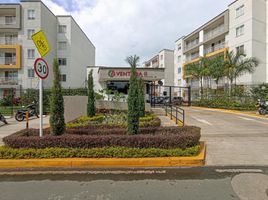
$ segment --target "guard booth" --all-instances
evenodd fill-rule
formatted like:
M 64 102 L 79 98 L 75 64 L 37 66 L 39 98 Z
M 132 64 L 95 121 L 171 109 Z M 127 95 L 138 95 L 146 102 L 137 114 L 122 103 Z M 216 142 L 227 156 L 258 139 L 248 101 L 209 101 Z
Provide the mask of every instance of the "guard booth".
M 166 105 L 183 106 L 191 106 L 191 87 L 170 86 L 163 86 L 161 82 L 157 82 L 159 83 L 151 83 L 149 87 L 150 99 L 150 103 L 152 107 L 162 106 Z

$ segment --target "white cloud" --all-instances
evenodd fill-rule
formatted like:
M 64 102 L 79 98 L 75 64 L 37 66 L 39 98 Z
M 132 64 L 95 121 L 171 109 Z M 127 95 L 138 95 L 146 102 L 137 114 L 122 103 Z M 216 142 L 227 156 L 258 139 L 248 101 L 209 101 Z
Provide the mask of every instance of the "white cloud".
M 43 0 L 46 5 L 56 14 L 72 14 L 78 23 L 83 29 L 96 47 L 97 53 L 96 64 L 110 66 L 126 66 L 124 60 L 126 56 L 136 54 L 140 56 L 142 61 L 151 57 L 164 48 L 174 48 L 174 41 L 184 34 L 187 34 L 210 19 L 226 9 L 228 5 L 233 0 L 223 0 L 215 2 L 215 0 L 164 0 L 95 0 L 93 5 L 89 4 L 90 0 L 72 0 L 72 3 L 78 4 L 78 9 L 70 13 L 51 0 Z

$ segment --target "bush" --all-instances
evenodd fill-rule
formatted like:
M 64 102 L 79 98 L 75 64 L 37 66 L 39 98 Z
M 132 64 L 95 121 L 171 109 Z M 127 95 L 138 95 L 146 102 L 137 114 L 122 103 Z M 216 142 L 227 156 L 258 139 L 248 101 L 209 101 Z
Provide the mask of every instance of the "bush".
M 88 75 L 88 99 L 87 110 L 87 114 L 90 118 L 91 117 L 95 116 L 96 113 L 95 100 L 94 84 L 93 75 L 93 71 L 92 69 Z
M 89 122 L 96 122 L 100 123 L 104 120 L 105 116 L 103 115 L 98 115 L 91 117 L 83 116 L 79 118 L 76 121 L 66 124 L 67 129 L 68 128 L 76 128 L 88 126 Z
M 0 147 L 0 159 L 23 159 L 46 158 L 134 158 L 157 157 L 171 157 L 192 156 L 196 156 L 200 151 L 200 146 L 198 145 L 193 147 L 183 150 L 179 148 L 173 149 L 161 149 L 153 148 L 145 149 L 131 148 L 119 147 L 97 148 L 88 149 L 70 148 L 57 148 L 35 149 L 16 149 L 5 147 Z
M 192 147 L 199 144 L 200 136 L 200 128 L 194 127 L 171 127 L 167 128 L 145 128 L 140 130 L 141 134 L 137 135 L 125 135 L 128 133 L 123 129 L 119 129 L 115 133 L 116 129 L 106 129 L 107 133 L 106 136 L 100 128 L 98 131 L 94 132 L 88 130 L 70 130 L 68 134 L 65 134 L 57 137 L 46 134 L 43 138 L 38 137 L 38 130 L 24 130 L 10 136 L 5 137 L 3 140 L 5 144 L 9 147 L 16 148 L 46 148 L 50 147 L 71 148 L 93 148 L 112 147 L 117 146 L 121 147 L 138 148 L 161 148 L 165 149 L 176 148 L 180 148 L 184 149 L 190 147 Z

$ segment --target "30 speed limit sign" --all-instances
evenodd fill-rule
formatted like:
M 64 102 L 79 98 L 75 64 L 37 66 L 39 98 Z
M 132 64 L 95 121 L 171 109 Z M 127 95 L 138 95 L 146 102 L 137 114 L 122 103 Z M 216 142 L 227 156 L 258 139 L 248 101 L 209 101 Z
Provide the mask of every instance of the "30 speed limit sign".
M 35 72 L 39 78 L 40 77 L 42 79 L 46 79 L 48 77 L 49 71 L 48 65 L 44 59 L 40 58 L 39 58 L 35 60 L 34 67 Z

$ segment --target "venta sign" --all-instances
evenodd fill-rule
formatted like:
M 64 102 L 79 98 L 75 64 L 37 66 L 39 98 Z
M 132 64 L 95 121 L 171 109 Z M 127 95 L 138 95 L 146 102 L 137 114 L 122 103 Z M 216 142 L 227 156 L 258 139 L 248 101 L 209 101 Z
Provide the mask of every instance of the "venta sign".
M 110 70 L 109 69 L 108 76 L 112 78 L 117 77 L 129 77 L 131 76 L 131 72 L 130 70 L 126 71 L 118 70 Z M 137 76 L 142 77 L 146 77 L 148 76 L 148 72 L 146 71 L 137 71 Z

